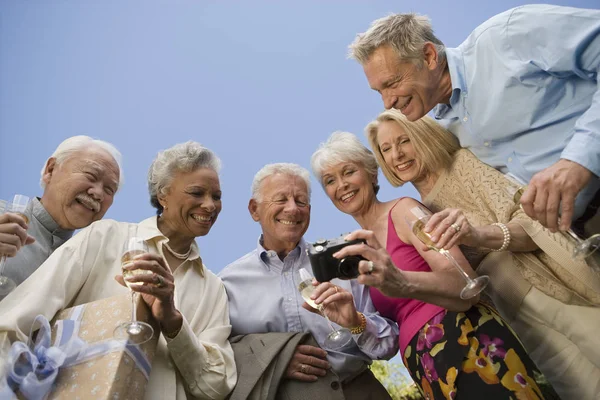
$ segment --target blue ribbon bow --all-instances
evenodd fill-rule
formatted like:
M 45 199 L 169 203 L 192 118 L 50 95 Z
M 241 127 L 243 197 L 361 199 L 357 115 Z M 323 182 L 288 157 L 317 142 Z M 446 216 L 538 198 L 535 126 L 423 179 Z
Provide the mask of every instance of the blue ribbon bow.
M 10 388 L 29 400 L 43 400 L 51 390 L 61 367 L 69 367 L 112 352 L 125 350 L 131 357 L 148 380 L 151 367 L 150 363 L 146 356 L 137 345 L 111 339 L 89 345 L 77 335 L 80 325 L 78 320 L 82 313 L 84 306 L 79 306 L 74 308 L 70 319 L 57 321 L 55 325 L 57 329 L 54 345 L 51 345 L 51 329 L 47 318 L 39 314 L 35 319 L 29 334 L 28 344 L 21 342 L 13 343 L 9 355 L 7 382 Z M 32 338 L 36 322 L 41 325 L 34 344 Z

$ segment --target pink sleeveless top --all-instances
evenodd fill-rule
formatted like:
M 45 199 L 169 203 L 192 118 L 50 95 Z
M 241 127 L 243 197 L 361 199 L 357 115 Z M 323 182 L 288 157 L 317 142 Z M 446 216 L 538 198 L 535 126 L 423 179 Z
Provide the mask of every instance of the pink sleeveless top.
M 400 355 L 404 354 L 405 349 L 412 339 L 426 323 L 439 313 L 447 311 L 444 308 L 418 300 L 409 298 L 389 298 L 374 288 L 370 288 L 370 295 L 376 309 L 381 315 L 398 323 L 399 327 L 399 339 Z M 390 210 L 388 217 L 388 228 L 386 249 L 395 265 L 403 271 L 418 271 L 431 272 L 430 267 L 414 247 L 401 241 L 397 234 L 391 215 L 392 210 L 398 202 Z

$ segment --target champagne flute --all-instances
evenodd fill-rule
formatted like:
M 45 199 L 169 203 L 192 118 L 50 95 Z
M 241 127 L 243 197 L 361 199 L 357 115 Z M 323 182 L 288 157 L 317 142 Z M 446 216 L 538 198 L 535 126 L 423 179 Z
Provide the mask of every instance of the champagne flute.
M 580 238 L 577 234 L 570 229 L 564 232 L 572 239 L 575 245 L 572 254 L 572 258 L 582 260 L 586 259 L 596 252 L 600 246 L 600 234 L 595 234 L 584 240 Z M 527 188 L 526 184 L 518 187 L 510 186 L 506 187 L 505 191 L 512 197 L 514 202 L 522 209 L 520 202 L 521 197 Z M 512 179 L 508 178 L 510 180 L 514 182 Z
M 132 303 L 131 322 L 123 323 L 116 327 L 114 331 L 114 337 L 118 339 L 127 339 L 131 342 L 137 344 L 141 344 L 151 339 L 154 334 L 153 328 L 148 324 L 137 320 L 136 313 L 138 293 L 132 290 L 131 293 Z M 134 262 L 133 258 L 138 255 L 144 254 L 149 252 L 146 242 L 141 237 L 130 237 L 126 244 L 124 253 L 121 258 L 122 273 L 125 283 L 130 289 L 134 286 L 144 284 L 141 282 L 130 282 L 125 279 L 136 275 L 152 274 L 152 271 L 138 269 L 136 270 L 130 270 L 124 269 Z
M 29 202 L 29 197 L 22 195 L 18 194 L 14 196 L 12 203 L 6 204 L 5 208 L 5 212 L 11 212 L 15 213 L 19 215 L 28 223 L 29 219 L 24 213 L 26 209 Z M 2 255 L 0 258 L 0 298 L 4 297 L 14 290 L 17 286 L 15 281 L 10 278 L 3 275 L 6 263 L 6 256 Z
M 346 328 L 335 329 L 328 317 L 324 311 L 324 307 L 321 305 L 317 305 L 311 298 L 311 296 L 317 287 L 313 285 L 313 277 L 311 273 L 303 267 L 299 271 L 301 281 L 298 288 L 304 300 L 312 307 L 318 310 L 326 320 L 332 332 L 327 337 L 324 342 L 324 346 L 329 349 L 335 350 L 340 349 L 348 345 L 352 340 L 352 333 Z
M 486 288 L 489 282 L 489 277 L 485 275 L 478 276 L 477 278 L 473 279 L 467 274 L 450 253 L 447 249 L 438 248 L 431 238 L 429 234 L 424 231 L 424 228 L 432 214 L 429 210 L 419 206 L 410 209 L 411 213 L 414 217 L 413 219 L 405 218 L 413 233 L 417 238 L 431 249 L 438 252 L 451 262 L 452 264 L 461 274 L 466 283 L 465 287 L 461 290 L 460 299 L 469 299 L 475 297 Z

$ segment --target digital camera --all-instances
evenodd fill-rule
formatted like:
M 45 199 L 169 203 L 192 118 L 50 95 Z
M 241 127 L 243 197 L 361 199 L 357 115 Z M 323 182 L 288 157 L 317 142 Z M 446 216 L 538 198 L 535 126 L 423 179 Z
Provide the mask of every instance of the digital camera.
M 355 244 L 366 243 L 364 239 L 358 239 L 347 241 L 341 236 L 337 238 L 328 240 L 320 239 L 313 243 L 309 243 L 307 247 L 307 252 L 316 280 L 320 282 L 325 282 L 335 278 L 346 279 L 352 279 L 359 276 L 358 265 L 361 260 L 366 260 L 361 255 L 349 256 L 341 260 L 332 256 L 344 247 Z

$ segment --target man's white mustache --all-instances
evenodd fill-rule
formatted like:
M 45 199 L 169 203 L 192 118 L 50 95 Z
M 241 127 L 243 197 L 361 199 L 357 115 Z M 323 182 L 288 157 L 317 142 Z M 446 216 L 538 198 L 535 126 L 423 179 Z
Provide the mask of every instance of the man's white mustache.
M 79 194 L 76 198 L 78 201 L 91 208 L 92 208 L 94 212 L 99 212 L 101 207 L 100 202 L 87 195 L 83 194 Z

